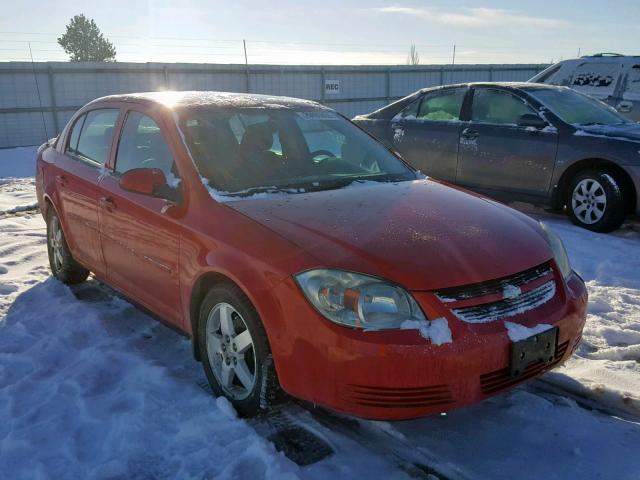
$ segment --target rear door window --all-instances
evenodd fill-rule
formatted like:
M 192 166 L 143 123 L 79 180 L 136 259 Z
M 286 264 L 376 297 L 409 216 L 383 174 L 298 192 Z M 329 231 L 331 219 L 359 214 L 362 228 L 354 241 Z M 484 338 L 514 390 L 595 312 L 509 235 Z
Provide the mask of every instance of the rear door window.
M 476 89 L 474 92 L 472 110 L 472 121 L 481 123 L 516 126 L 520 117 L 525 114 L 531 114 L 538 115 L 533 108 L 532 108 L 521 99 L 506 91 L 494 89 Z
M 112 141 L 115 125 L 119 113 L 119 109 L 97 109 L 87 113 L 82 121 L 75 124 L 70 137 L 70 142 L 68 150 L 82 160 L 86 161 L 97 166 L 103 166 L 106 162 Z M 76 128 L 82 123 L 81 129 L 76 141 Z
M 418 112 L 417 118 L 422 120 L 437 121 L 459 121 L 460 114 L 466 91 L 463 87 L 458 89 L 448 90 L 426 94 L 422 99 Z
M 394 118 L 394 120 L 406 119 L 408 120 L 415 119 L 417 116 L 420 103 L 421 99 L 419 98 L 407 106 L 397 114 Z

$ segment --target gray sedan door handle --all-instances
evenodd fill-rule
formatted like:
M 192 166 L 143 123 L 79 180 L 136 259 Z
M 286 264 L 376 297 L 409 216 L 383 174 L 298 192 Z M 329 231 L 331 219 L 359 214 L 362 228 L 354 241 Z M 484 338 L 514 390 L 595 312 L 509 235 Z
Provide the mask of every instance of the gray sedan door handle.
M 622 113 L 628 113 L 632 111 L 633 105 L 631 102 L 627 101 L 621 101 L 616 107 L 617 110 Z
M 479 137 L 479 132 L 475 130 L 469 128 L 465 128 L 461 133 L 463 137 L 468 138 L 475 138 Z

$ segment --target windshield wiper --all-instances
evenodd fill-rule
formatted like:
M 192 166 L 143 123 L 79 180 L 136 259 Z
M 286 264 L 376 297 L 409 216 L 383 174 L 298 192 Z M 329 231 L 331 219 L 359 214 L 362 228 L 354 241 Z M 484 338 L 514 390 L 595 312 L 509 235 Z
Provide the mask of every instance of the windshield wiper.
M 221 192 L 220 194 L 225 196 L 248 197 L 260 193 L 279 193 L 296 194 L 310 192 L 340 189 L 355 183 L 373 182 L 388 183 L 406 180 L 402 175 L 371 175 L 373 176 L 349 177 L 337 178 L 290 183 L 277 186 L 262 186 L 250 187 L 242 190 L 231 192 Z
M 248 197 L 259 193 L 303 193 L 300 188 L 296 188 L 285 186 L 259 186 L 255 187 L 249 187 L 249 188 L 233 192 L 227 192 L 221 193 L 221 195 L 228 196 Z

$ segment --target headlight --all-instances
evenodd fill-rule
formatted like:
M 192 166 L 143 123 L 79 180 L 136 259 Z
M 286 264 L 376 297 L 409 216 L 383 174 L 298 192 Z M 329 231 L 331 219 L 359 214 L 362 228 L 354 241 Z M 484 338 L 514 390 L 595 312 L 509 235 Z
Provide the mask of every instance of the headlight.
M 539 222 L 546 235 L 548 243 L 552 250 L 557 264 L 564 278 L 567 279 L 572 274 L 572 270 L 566 250 L 562 241 L 558 235 L 549 227 L 543 223 Z
M 333 322 L 351 327 L 370 330 L 397 329 L 405 320 L 427 320 L 411 295 L 400 287 L 370 276 L 338 270 L 317 269 L 297 274 L 296 279 L 307 298 L 322 315 Z

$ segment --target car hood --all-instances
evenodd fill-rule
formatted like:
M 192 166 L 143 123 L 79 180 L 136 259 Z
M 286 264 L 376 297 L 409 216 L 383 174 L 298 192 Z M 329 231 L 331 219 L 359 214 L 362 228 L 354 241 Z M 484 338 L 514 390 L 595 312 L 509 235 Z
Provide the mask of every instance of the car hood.
M 503 205 L 433 180 L 426 179 L 393 184 L 368 182 L 337 190 L 244 199 L 226 204 L 290 240 L 314 257 L 318 267 L 337 268 L 365 273 L 389 279 L 411 290 L 430 290 L 478 282 L 510 275 L 548 261 L 553 255 L 536 221 Z
M 634 141 L 640 142 L 640 124 L 636 123 L 627 123 L 629 124 L 613 125 L 600 125 L 576 126 L 576 135 L 588 135 Z

